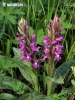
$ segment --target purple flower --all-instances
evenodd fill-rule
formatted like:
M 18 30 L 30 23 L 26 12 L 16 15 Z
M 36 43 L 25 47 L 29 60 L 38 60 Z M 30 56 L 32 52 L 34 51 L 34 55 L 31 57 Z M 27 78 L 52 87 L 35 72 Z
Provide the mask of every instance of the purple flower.
M 44 45 L 47 45 L 49 41 L 49 37 L 48 36 L 44 36 L 43 41 Z
M 50 23 L 53 24 L 53 20 L 50 20 Z
M 61 36 L 55 39 L 58 41 L 63 41 L 65 39 Z
M 60 61 L 61 57 L 60 55 L 64 52 L 62 50 L 63 46 L 59 44 L 57 44 L 55 48 L 55 53 L 54 51 L 55 57 L 54 55 L 54 60 L 56 60 Z
M 28 62 L 30 62 L 32 59 L 29 54 L 23 58 L 22 61 L 24 61 L 24 60 Z
M 44 51 L 45 54 L 47 54 L 51 51 L 50 50 L 49 48 L 45 48 Z
M 56 44 L 57 42 L 58 41 L 54 40 L 52 41 L 52 45 Z
M 61 24 L 62 21 L 59 17 L 58 19 L 58 23 Z
M 62 50 L 63 46 L 58 44 L 57 46 L 56 44 L 55 51 L 56 52 L 59 54 L 62 54 L 63 53 Z
M 21 40 L 25 40 L 25 37 L 23 36 L 22 35 Z
M 52 30 L 52 26 L 48 25 L 47 26 L 49 30 Z
M 36 34 L 34 34 L 31 36 L 32 42 L 35 42 L 36 38 Z
M 34 42 L 30 44 L 31 49 L 34 53 L 34 51 L 39 52 L 39 51 L 41 47 L 37 45 L 39 44 L 36 42 Z
M 43 56 L 42 60 L 40 61 L 44 62 L 46 60 L 47 56 L 46 54 L 41 55 Z
M 56 30 L 58 26 L 56 25 L 58 24 L 54 24 L 54 29 Z
M 25 54 L 25 51 L 21 51 L 20 54 L 22 56 L 26 55 Z
M 60 61 L 61 59 L 61 58 L 59 54 L 56 54 L 54 58 L 54 60 Z
M 16 35 L 19 36 L 23 36 L 21 34 L 17 32 Z
M 25 28 L 28 29 L 29 29 L 28 23 L 26 22 Z
M 60 30 L 60 33 L 63 29 L 64 28 L 60 28 L 59 32 Z
M 39 66 L 38 62 L 40 61 L 38 60 L 34 60 L 34 63 L 32 65 L 35 67 L 33 68 L 38 68 Z
M 21 38 L 17 38 L 16 41 L 17 39 L 20 43 L 21 42 Z
M 22 24 L 22 28 L 25 28 L 25 26 L 26 25 Z
M 55 32 L 55 36 L 59 36 L 59 32 Z
M 24 42 L 20 42 L 20 48 L 19 48 L 21 51 L 25 49 L 25 43 Z

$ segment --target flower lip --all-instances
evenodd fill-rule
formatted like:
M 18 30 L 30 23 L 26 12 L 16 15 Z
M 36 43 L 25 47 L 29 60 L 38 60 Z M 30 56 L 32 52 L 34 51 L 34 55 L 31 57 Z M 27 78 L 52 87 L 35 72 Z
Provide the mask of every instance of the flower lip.
M 40 61 L 38 60 L 34 60 L 34 63 L 32 65 L 36 68 L 40 67 L 39 66 L 38 62 Z
M 31 36 L 32 42 L 35 42 L 36 38 L 36 34 L 34 34 Z
M 47 28 L 51 30 L 52 30 L 52 26 L 48 25 L 47 24 Z
M 63 41 L 65 39 L 61 36 L 57 38 L 56 37 L 56 41 Z

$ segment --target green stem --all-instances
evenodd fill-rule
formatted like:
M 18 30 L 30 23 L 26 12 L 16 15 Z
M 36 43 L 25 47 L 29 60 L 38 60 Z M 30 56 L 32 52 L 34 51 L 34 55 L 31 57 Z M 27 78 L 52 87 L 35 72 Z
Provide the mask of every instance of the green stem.
M 55 69 L 53 59 L 52 61 L 52 57 L 51 59 L 50 62 L 51 60 L 50 65 L 52 66 L 49 66 L 49 67 L 48 71 L 49 69 L 48 75 L 50 78 L 53 77 L 54 69 Z M 52 84 L 53 86 L 53 82 L 52 81 L 48 81 L 47 84 L 47 94 L 48 96 L 52 94 L 53 89 Z
M 47 96 L 51 95 L 52 93 L 52 82 L 48 81 L 47 84 Z

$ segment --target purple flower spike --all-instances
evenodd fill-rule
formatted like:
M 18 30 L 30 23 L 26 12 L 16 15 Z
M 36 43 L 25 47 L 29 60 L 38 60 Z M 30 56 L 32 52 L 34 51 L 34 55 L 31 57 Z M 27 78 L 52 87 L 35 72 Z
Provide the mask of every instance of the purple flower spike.
M 39 60 L 35 60 L 33 64 L 34 68 L 38 68 L 39 66 L 38 61 L 39 63 Z
M 63 41 L 65 39 L 61 36 L 55 39 L 58 41 Z

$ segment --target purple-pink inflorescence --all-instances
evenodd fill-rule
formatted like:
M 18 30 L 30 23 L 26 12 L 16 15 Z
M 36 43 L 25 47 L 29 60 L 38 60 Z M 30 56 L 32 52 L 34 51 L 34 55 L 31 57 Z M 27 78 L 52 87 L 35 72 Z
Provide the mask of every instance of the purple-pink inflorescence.
M 62 48 L 63 50 L 63 45 L 62 47 L 61 43 L 63 40 L 64 39 L 63 36 L 60 35 L 60 33 L 63 29 L 64 28 L 60 28 L 60 25 L 62 21 L 61 20 L 61 19 L 56 16 L 55 15 L 54 20 L 50 20 L 50 25 L 47 25 L 47 26 L 49 30 L 48 36 L 44 36 L 43 41 L 44 46 L 44 50 L 43 59 L 48 58 L 49 56 L 53 56 L 50 58 L 54 60 L 60 61 L 61 57 L 62 52 L 63 54 Z M 45 60 L 43 60 L 43 61 L 44 61 Z
M 22 60 L 20 61 L 24 61 L 31 62 L 34 67 L 34 68 L 38 68 L 39 66 L 39 62 L 40 60 L 35 56 L 36 52 L 38 54 L 40 54 L 40 48 L 41 48 L 36 41 L 36 34 L 34 34 L 31 36 L 29 36 L 29 27 L 27 23 L 28 22 L 24 22 L 26 21 L 22 18 L 20 22 L 19 20 L 19 24 L 18 22 L 20 28 L 22 29 L 20 30 L 19 28 L 19 33 L 17 33 L 18 38 L 16 39 L 18 40 L 20 44 L 19 45 L 19 50 L 21 51 L 20 54 L 22 56 Z M 22 32 L 20 31 L 22 30 Z
M 26 21 L 22 18 L 20 22 L 19 20 L 19 25 L 18 30 L 19 28 L 19 33 L 17 33 L 18 38 L 16 39 L 20 42 L 19 47 L 20 52 L 21 50 L 20 54 L 22 57 L 22 61 L 24 61 L 24 60 L 28 62 L 31 62 L 32 66 L 34 66 L 34 68 L 38 68 L 39 66 L 39 62 L 44 62 L 51 57 L 51 59 L 55 61 L 55 60 L 60 61 L 61 57 L 62 52 L 63 54 L 62 48 L 63 50 L 63 45 L 62 47 L 61 43 L 63 40 L 64 39 L 63 36 L 60 35 L 60 33 L 63 29 L 64 28 L 60 28 L 61 20 L 61 19 L 56 16 L 55 15 L 54 20 L 50 20 L 50 25 L 47 26 L 49 31 L 48 36 L 44 36 L 43 41 L 43 46 L 44 48 L 43 53 L 41 53 L 41 49 L 40 51 L 41 48 L 37 42 L 36 41 L 36 34 L 34 34 L 31 36 L 30 37 L 29 31 L 29 27 L 27 23 L 28 22 L 24 22 Z M 37 57 L 36 54 L 40 55 L 42 54 L 42 55 L 41 58 Z

